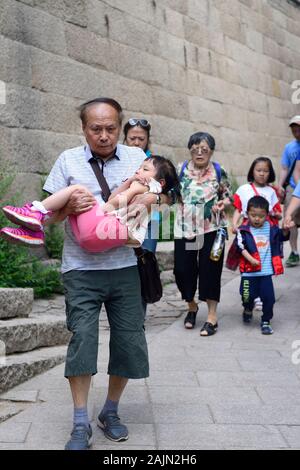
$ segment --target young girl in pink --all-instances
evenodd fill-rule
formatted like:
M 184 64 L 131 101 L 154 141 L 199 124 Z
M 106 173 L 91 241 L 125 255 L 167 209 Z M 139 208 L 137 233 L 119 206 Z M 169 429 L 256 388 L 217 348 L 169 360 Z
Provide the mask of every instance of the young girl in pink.
M 148 224 L 148 214 L 146 209 L 141 208 L 141 216 L 138 221 L 134 218 L 126 219 L 126 205 L 134 202 L 135 196 L 148 192 L 157 194 L 162 193 L 167 193 L 172 189 L 177 187 L 179 183 L 175 167 L 171 161 L 158 155 L 154 155 L 144 161 L 133 177 L 127 180 L 110 195 L 108 202 L 103 205 L 97 203 L 88 211 L 77 216 L 73 215 L 69 216 L 72 229 L 77 241 L 81 247 L 90 252 L 100 252 L 124 245 L 135 247 L 140 246 L 144 240 Z M 66 205 L 74 191 L 80 189 L 90 194 L 88 190 L 80 185 L 73 185 L 61 190 L 42 201 L 35 201 L 20 208 L 12 206 L 4 206 L 3 210 L 7 218 L 14 223 L 19 224 L 22 228 L 6 227 L 0 230 L 0 235 L 7 240 L 17 243 L 34 246 L 41 246 L 44 242 L 43 224 L 49 219 L 49 223 L 54 212 L 58 211 Z
M 278 225 L 278 221 L 282 218 L 282 213 L 276 190 L 269 184 L 275 182 L 275 174 L 271 160 L 268 157 L 262 156 L 254 160 L 249 170 L 247 177 L 247 183 L 239 187 L 234 196 L 234 205 L 235 209 L 232 221 L 232 229 L 233 233 L 237 233 L 237 229 L 241 222 L 244 223 L 247 221 L 247 205 L 249 200 L 254 196 L 263 196 L 269 203 L 270 210 L 269 221 L 273 224 Z M 244 219 L 241 221 L 241 216 Z

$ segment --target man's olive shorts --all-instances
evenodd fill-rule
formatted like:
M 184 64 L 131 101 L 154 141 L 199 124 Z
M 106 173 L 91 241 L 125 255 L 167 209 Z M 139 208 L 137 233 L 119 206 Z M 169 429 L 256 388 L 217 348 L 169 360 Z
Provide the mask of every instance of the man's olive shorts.
M 149 377 L 148 353 L 144 330 L 144 314 L 141 301 L 139 273 L 136 266 L 113 270 L 94 270 L 84 271 L 74 270 L 63 274 L 63 279 L 65 290 L 67 327 L 73 334 L 69 344 L 66 361 L 65 376 L 94 375 L 97 371 L 99 313 L 103 302 L 104 302 L 110 327 L 110 334 L 108 374 L 135 379 Z

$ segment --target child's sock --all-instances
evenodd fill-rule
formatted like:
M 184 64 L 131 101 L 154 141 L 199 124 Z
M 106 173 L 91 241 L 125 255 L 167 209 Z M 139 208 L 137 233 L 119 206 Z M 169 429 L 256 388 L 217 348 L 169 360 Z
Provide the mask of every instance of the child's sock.
M 74 425 L 79 424 L 83 424 L 87 426 L 89 425 L 89 423 L 87 407 L 78 408 L 74 407 L 74 417 L 73 421 Z
M 34 211 L 38 211 L 42 213 L 42 214 L 46 214 L 50 211 L 47 211 L 42 203 L 43 202 L 37 201 L 33 201 L 31 205 L 31 210 Z

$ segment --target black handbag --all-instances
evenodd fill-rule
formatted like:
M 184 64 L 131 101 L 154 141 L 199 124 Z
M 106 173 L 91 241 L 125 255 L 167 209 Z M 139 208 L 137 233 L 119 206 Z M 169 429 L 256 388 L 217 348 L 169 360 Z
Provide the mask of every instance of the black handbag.
M 158 263 L 155 255 L 153 252 L 139 248 L 134 249 L 137 259 L 137 263 L 141 284 L 141 293 L 143 300 L 147 303 L 151 304 L 156 302 L 160 300 L 163 292 Z
M 137 263 L 141 285 L 141 293 L 143 300 L 147 303 L 154 303 L 160 300 L 162 296 L 162 286 L 160 278 L 160 272 L 155 254 L 147 250 L 143 250 L 141 247 L 133 249 L 137 258 Z M 90 163 L 102 191 L 102 197 L 105 202 L 107 201 L 111 193 L 106 180 L 102 172 L 96 159 L 90 159 Z

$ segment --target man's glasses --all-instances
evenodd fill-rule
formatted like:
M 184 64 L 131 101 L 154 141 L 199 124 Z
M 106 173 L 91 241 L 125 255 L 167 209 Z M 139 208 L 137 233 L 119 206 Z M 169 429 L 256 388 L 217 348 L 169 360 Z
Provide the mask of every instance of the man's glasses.
M 150 130 L 151 126 L 148 120 L 145 119 L 131 118 L 128 121 L 128 122 L 131 126 L 135 126 L 139 125 L 144 128 L 146 128 Z
M 199 152 L 201 152 L 201 154 L 205 155 L 209 153 L 210 149 L 206 148 L 196 147 L 197 148 L 192 148 L 190 151 L 192 155 L 199 155 Z

